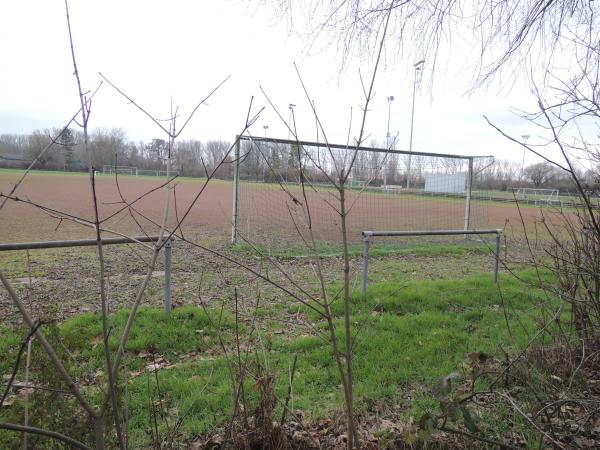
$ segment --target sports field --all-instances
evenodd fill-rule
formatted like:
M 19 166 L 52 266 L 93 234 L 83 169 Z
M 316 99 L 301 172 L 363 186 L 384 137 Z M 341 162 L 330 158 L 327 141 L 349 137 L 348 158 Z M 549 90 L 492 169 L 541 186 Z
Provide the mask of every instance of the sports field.
M 243 183 L 240 187 L 240 230 L 262 249 L 276 241 L 291 249 L 288 255 L 272 252 L 277 258 L 262 258 L 242 245 L 230 248 L 233 182 L 214 179 L 205 188 L 203 179 L 181 178 L 176 180 L 167 227 L 171 228 L 201 193 L 182 226 L 184 235 L 195 242 L 176 241 L 173 246 L 172 298 L 174 309 L 171 317 L 163 314 L 164 252 L 151 275 L 124 357 L 122 375 L 130 390 L 130 436 L 131 448 L 150 448 L 177 425 L 181 442 L 188 442 L 227 424 L 232 410 L 229 362 L 235 336 L 241 331 L 242 347 L 254 357 L 269 358 L 276 396 L 285 399 L 292 358 L 299 359 L 293 389 L 294 412 L 301 411 L 307 423 L 319 425 L 339 413 L 343 399 L 331 350 L 322 333 L 325 321 L 293 297 L 318 296 L 322 285 L 315 273 L 315 260 L 294 250 L 303 245 L 300 236 L 309 220 L 318 238 L 338 244 L 318 260 L 329 298 L 338 297 L 345 274 L 339 250 L 339 216 L 335 211 L 337 194 L 331 188 L 302 189 L 262 183 Z M 463 228 L 465 199 L 400 193 L 348 190 L 350 251 L 351 323 L 356 332 L 353 346 L 355 370 L 356 407 L 361 417 L 370 417 L 374 411 L 387 421 L 413 421 L 437 409 L 437 399 L 428 391 L 437 379 L 459 369 L 470 351 L 484 352 L 501 359 L 497 344 L 514 355 L 527 342 L 540 318 L 538 305 L 549 303 L 537 286 L 541 272 L 527 270 L 518 247 L 509 241 L 504 249 L 499 285 L 492 283 L 493 254 L 490 248 L 472 241 L 455 245 L 396 242 L 372 248 L 367 296 L 360 295 L 360 232 L 364 229 L 406 229 Z M 96 247 L 0 252 L 0 268 L 35 315 L 59 326 L 54 331 L 68 355 L 63 358 L 81 386 L 103 387 L 98 285 L 98 256 Z M 89 177 L 85 174 L 32 172 L 0 213 L 0 243 L 94 237 L 93 229 L 80 222 L 93 221 Z M 102 176 L 96 178 L 99 209 L 103 228 L 134 235 L 157 232 L 165 201 L 164 179 L 137 176 Z M 114 345 L 147 271 L 148 251 L 139 245 L 106 246 L 104 256 L 111 340 Z M 550 212 L 527 205 L 519 210 L 514 204 L 474 201 L 472 207 L 472 228 L 506 228 L 508 237 L 522 237 L 522 217 L 530 231 L 539 225 L 538 216 Z M 5 290 L 0 290 L 0 374 L 9 373 L 23 335 L 22 319 Z M 73 416 L 74 409 L 67 403 L 50 415 L 41 390 L 32 397 L 30 423 L 45 428 Z M 512 416 L 482 409 L 477 411 L 485 420 L 485 432 L 502 440 L 515 430 Z M 151 373 L 168 411 L 161 422 L 149 427 L 155 411 L 148 407 L 155 395 L 147 385 Z M 12 405 L 0 411 L 0 422 L 21 423 L 24 405 L 17 392 L 9 397 Z M 0 192 L 8 193 L 21 172 L 0 170 Z M 20 435 L 0 430 L 0 448 L 16 448 Z M 342 330 L 343 309 L 340 300 L 331 302 L 336 330 Z M 51 373 L 41 363 L 31 368 L 36 380 L 46 384 Z M 78 436 L 85 442 L 92 440 L 84 423 Z M 65 434 L 75 434 L 69 422 Z M 507 274 L 507 265 L 518 277 Z
M 94 236 L 93 229 L 76 220 L 93 221 L 92 196 L 88 174 L 80 174 L 56 172 L 31 172 L 16 192 L 17 198 L 50 208 L 55 211 L 43 211 L 31 204 L 9 200 L 0 213 L 0 235 L 3 242 L 49 240 L 90 237 Z M 117 183 L 114 176 L 96 176 L 96 186 L 99 210 L 103 228 L 129 234 L 143 234 L 140 227 L 150 234 L 159 230 L 158 224 L 162 218 L 165 201 L 165 189 L 159 189 L 165 178 L 120 176 Z M 205 232 L 212 234 L 226 230 L 231 222 L 231 212 L 232 192 L 231 183 L 215 180 L 209 183 L 185 221 L 184 231 Z M 168 228 L 176 223 L 175 206 L 179 218 L 187 211 L 193 199 L 202 190 L 204 179 L 177 179 L 170 207 Z M 8 193 L 21 173 L 16 171 L 0 171 L 0 192 Z M 153 189 L 157 189 L 137 201 L 140 196 Z M 60 221 L 62 215 L 74 216 Z M 125 206 L 134 202 L 131 210 Z
M 87 174 L 33 171 L 24 181 L 15 194 L 21 201 L 9 200 L 0 213 L 0 234 L 2 242 L 30 241 L 93 237 L 93 229 L 81 222 L 93 220 L 90 182 Z M 296 232 L 295 227 L 305 229 L 309 219 L 317 237 L 328 240 L 339 236 L 339 216 L 333 208 L 336 204 L 336 193 L 331 190 L 305 190 L 310 208 L 310 217 L 301 211 L 300 205 L 305 203 L 304 196 L 298 186 L 288 187 L 285 192 L 278 184 L 241 183 L 240 191 L 240 231 L 250 238 L 263 239 L 267 236 L 273 239 L 280 235 L 288 238 Z M 360 231 L 367 229 L 463 229 L 465 210 L 465 199 L 374 193 L 348 190 L 350 240 L 360 241 Z M 114 176 L 102 176 L 96 178 L 98 204 L 103 228 L 123 233 L 138 234 L 156 232 L 163 213 L 165 193 L 160 187 L 164 179 L 149 177 L 118 176 L 118 185 Z M 186 218 L 183 231 L 197 235 L 222 236 L 224 242 L 230 237 L 232 218 L 232 181 L 212 180 L 206 187 Z M 540 215 L 540 210 L 533 207 L 522 207 L 520 212 L 514 204 L 474 201 L 471 210 L 471 228 L 507 228 L 507 232 L 519 234 L 522 229 L 520 214 L 530 228 Z M 180 178 L 176 180 L 175 194 L 171 201 L 168 227 L 172 227 L 185 213 L 203 188 L 205 179 Z M 20 175 L 19 171 L 0 170 L 0 192 L 8 193 Z M 157 189 L 137 201 L 140 196 L 153 189 Z M 132 209 L 126 207 L 126 203 L 135 202 Z M 42 210 L 34 205 L 41 205 L 50 209 Z

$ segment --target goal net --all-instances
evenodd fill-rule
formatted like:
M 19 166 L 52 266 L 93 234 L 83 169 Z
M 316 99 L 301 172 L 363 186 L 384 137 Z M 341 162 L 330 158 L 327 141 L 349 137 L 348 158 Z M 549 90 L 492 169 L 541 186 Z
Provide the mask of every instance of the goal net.
M 559 189 L 523 188 L 513 188 L 516 200 L 522 202 L 533 203 L 537 205 L 551 205 L 559 202 Z
M 131 166 L 118 166 L 104 165 L 102 173 L 110 175 L 115 173 L 121 175 L 136 175 L 137 167 Z
M 174 171 L 172 170 L 168 175 L 166 170 L 155 170 L 143 169 L 139 169 L 135 172 L 136 176 L 144 176 L 161 177 L 165 177 L 169 176 L 173 177 L 178 175 L 178 171 Z
M 239 144 L 234 191 L 233 239 L 241 238 L 269 245 L 274 242 L 296 244 L 310 237 L 309 230 L 319 242 L 339 242 L 341 234 L 339 178 L 342 171 L 350 170 L 345 186 L 348 237 L 354 242 L 360 242 L 362 230 L 438 230 L 483 228 L 489 226 L 486 201 L 479 201 L 473 194 L 477 177 L 473 170 L 474 164 L 478 157 L 400 151 L 372 148 L 361 148 L 357 151 L 342 145 L 330 145 L 265 138 L 242 137 Z

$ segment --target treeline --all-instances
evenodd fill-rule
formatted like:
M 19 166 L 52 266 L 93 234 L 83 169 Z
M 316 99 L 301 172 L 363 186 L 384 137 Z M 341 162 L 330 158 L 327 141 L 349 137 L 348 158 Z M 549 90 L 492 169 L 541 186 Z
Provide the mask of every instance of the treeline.
M 299 148 L 295 145 L 262 143 L 253 145 L 245 140 L 241 145 L 241 157 L 240 176 L 245 179 L 267 182 L 292 181 L 299 179 L 301 166 L 306 178 L 313 182 L 327 182 L 327 176 L 322 171 L 335 173 L 335 166 L 341 164 L 352 152 L 321 148 Z M 37 158 L 36 168 L 42 169 L 75 171 L 87 169 L 87 158 L 83 146 L 83 135 L 80 131 L 67 130 L 57 139 L 55 144 L 40 157 L 44 149 L 61 130 L 38 130 L 28 135 L 12 134 L 0 134 L 0 167 L 24 167 Z M 371 180 L 371 184 L 405 185 L 410 166 L 411 186 L 418 188 L 424 185 L 427 173 L 465 173 L 469 168 L 466 160 L 437 157 L 412 156 L 369 152 L 359 152 L 355 160 L 351 179 L 364 181 Z M 131 141 L 121 128 L 97 128 L 89 134 L 89 144 L 93 165 L 99 170 L 108 165 L 129 166 L 142 170 L 164 170 L 168 149 L 167 141 L 157 138 L 150 141 Z M 552 188 L 565 192 L 574 191 L 573 182 L 566 173 L 546 162 L 541 162 L 524 167 L 518 162 L 503 160 L 495 160 L 492 165 L 488 159 L 475 160 L 474 173 L 474 187 L 478 189 L 507 190 L 517 187 Z M 184 176 L 204 176 L 216 169 L 215 176 L 222 179 L 232 179 L 234 154 L 230 149 L 231 142 L 219 140 L 179 140 L 172 151 L 172 170 Z M 592 168 L 577 175 L 586 185 L 586 189 L 598 191 L 600 169 Z
M 83 134 L 78 131 L 66 130 L 56 141 L 54 145 L 40 156 L 53 138 L 59 135 L 60 130 L 38 130 L 28 135 L 12 134 L 0 134 L 0 167 L 24 167 L 39 157 L 35 167 L 41 169 L 74 171 L 87 170 L 87 159 L 83 143 Z M 149 142 L 143 141 L 130 141 L 123 129 L 113 128 L 97 128 L 90 133 L 88 139 L 93 166 L 99 170 L 108 165 L 130 166 L 145 170 L 164 170 L 168 149 L 167 141 L 160 139 L 153 139 Z M 221 178 L 231 178 L 233 174 L 232 157 L 225 157 L 231 144 L 225 141 L 214 140 L 210 141 L 179 140 L 172 151 L 172 170 L 184 176 L 204 176 L 217 168 L 216 177 Z M 218 167 L 223 158 L 227 162 Z
M 493 164 L 487 167 L 482 167 L 480 171 L 475 168 L 475 180 L 478 188 L 494 190 L 507 190 L 517 187 L 556 189 L 564 193 L 575 192 L 577 188 L 571 176 L 566 172 L 547 162 L 540 162 L 523 167 L 520 163 L 502 160 L 496 160 Z M 585 190 L 595 195 L 599 194 L 600 180 L 600 167 L 596 166 L 585 169 L 580 167 L 573 169 Z

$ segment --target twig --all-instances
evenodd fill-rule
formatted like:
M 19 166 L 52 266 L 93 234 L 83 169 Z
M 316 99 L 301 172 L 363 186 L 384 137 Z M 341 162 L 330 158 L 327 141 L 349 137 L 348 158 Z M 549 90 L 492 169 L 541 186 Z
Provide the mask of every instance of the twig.
M 37 331 L 42 324 L 42 322 L 36 322 L 27 335 L 22 341 L 14 364 L 12 373 L 6 386 L 5 390 L 1 399 L 0 400 L 0 409 L 2 408 L 3 404 L 9 393 L 13 382 L 20 365 L 20 361 L 22 356 L 32 337 Z
M 39 329 L 34 332 L 37 339 L 44 348 L 50 359 L 65 383 L 76 398 L 92 419 L 96 419 L 96 413 L 92 407 L 83 396 L 61 362 L 53 349 Z M 0 269 L 0 280 L 4 286 L 13 302 L 20 312 L 26 324 L 31 328 L 35 327 L 35 322 L 31 318 L 2 271 Z
M 78 110 L 61 130 L 54 138 L 51 138 L 51 142 L 47 145 L 42 150 L 39 154 L 31 163 L 23 173 L 19 179 L 11 189 L 7 196 L 5 196 L 3 200 L 0 204 L 0 210 L 3 208 L 8 199 L 7 197 L 11 197 L 16 191 L 20 185 L 39 160 L 46 152 L 46 151 L 52 147 L 73 122 L 82 110 L 81 107 Z M 102 84 L 101 82 L 86 100 L 86 104 L 84 106 L 89 104 L 91 100 L 95 95 L 98 91 Z
M 125 450 L 125 445 L 121 428 L 115 382 L 112 369 L 112 361 L 108 339 L 108 301 L 106 291 L 105 265 L 100 227 L 99 211 L 95 185 L 95 173 L 92 163 L 92 157 L 89 149 L 88 134 L 88 124 L 90 112 L 90 106 L 86 106 L 86 101 L 84 92 L 83 92 L 76 59 L 68 5 L 68 0 L 65 0 L 65 7 L 66 17 L 73 68 L 81 104 L 81 109 L 82 123 L 84 138 L 84 146 L 88 159 L 88 170 L 90 178 L 94 217 L 94 222 L 96 234 L 99 263 L 99 275 L 103 347 L 108 378 L 108 390 L 111 399 L 113 419 L 120 450 Z
M 231 76 L 228 76 L 222 81 L 204 98 L 198 103 L 189 115 L 183 125 L 177 133 L 175 133 L 170 129 L 165 128 L 157 119 L 121 90 L 99 71 L 99 75 L 112 87 L 120 94 L 151 120 L 168 135 L 173 138 L 177 138 L 185 128 L 197 110 L 202 104 L 206 104 L 207 100 L 230 79 Z
M 500 392 L 495 392 L 493 393 L 505 399 L 513 408 L 516 411 L 528 422 L 541 434 L 545 437 L 557 447 L 561 449 L 566 449 L 566 447 L 561 443 L 555 440 L 536 424 L 528 415 L 524 413 L 514 401 L 510 395 L 504 394 Z
M 280 422 L 280 429 L 284 425 L 288 409 L 288 405 L 291 397 L 293 381 L 295 373 L 297 360 L 297 354 L 295 354 L 290 375 L 290 381 L 289 379 L 288 389 L 283 410 L 282 415 Z
M 503 448 L 511 450 L 522 450 L 521 448 L 504 443 L 481 436 L 456 429 L 444 426 L 439 429 L 443 431 L 452 433 L 467 437 L 471 439 L 483 442 Z
M 61 441 L 74 447 L 83 450 L 92 450 L 91 448 L 80 442 L 63 434 L 50 430 L 46 430 L 34 427 L 8 423 L 0 423 L 0 429 L 4 429 L 17 432 L 35 434 L 44 436 L 52 438 Z

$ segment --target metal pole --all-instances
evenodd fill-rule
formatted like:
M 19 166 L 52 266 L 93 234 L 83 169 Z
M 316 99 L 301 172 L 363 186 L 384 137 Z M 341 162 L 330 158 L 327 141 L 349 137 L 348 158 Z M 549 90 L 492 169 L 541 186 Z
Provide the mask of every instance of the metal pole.
M 164 308 L 166 314 L 170 314 L 172 310 L 172 300 L 171 283 L 172 261 L 172 246 L 170 238 L 165 244 L 165 273 L 164 296 Z
M 425 60 L 421 60 L 414 65 L 413 95 L 412 103 L 411 118 L 410 136 L 409 145 L 409 152 L 407 168 L 407 178 L 406 189 L 410 189 L 411 166 L 413 139 L 414 116 L 417 79 L 417 72 L 421 70 L 423 63 L 424 65 Z
M 422 230 L 400 231 L 362 231 L 362 237 L 390 237 L 413 236 L 428 236 L 451 235 L 471 234 L 476 235 L 502 233 L 502 229 L 480 229 L 476 230 Z
M 410 152 L 407 150 L 400 150 L 360 146 L 348 146 L 348 144 L 322 143 L 304 140 L 295 140 L 291 141 L 287 139 L 271 138 L 262 138 L 242 135 L 238 138 L 243 141 L 253 141 L 267 142 L 275 144 L 282 144 L 287 145 L 294 144 L 298 144 L 305 147 L 319 147 L 329 149 L 337 149 L 352 153 L 357 150 L 371 151 L 377 153 L 389 153 L 406 155 L 411 154 L 417 156 L 436 157 L 456 159 L 481 158 L 493 158 L 493 155 L 462 155 L 428 152 L 424 152 L 416 151 Z
M 496 244 L 495 257 L 494 278 L 494 283 L 498 282 L 499 263 L 500 257 L 500 242 L 501 234 L 497 232 L 496 237 Z
M 471 206 L 472 191 L 473 171 L 473 157 L 469 158 L 467 179 L 466 194 L 465 216 L 464 221 L 464 230 L 469 230 L 470 226 Z M 465 235 L 464 238 L 468 240 L 468 235 Z
M 233 189 L 233 213 L 231 242 L 233 244 L 237 243 L 237 231 L 239 224 L 239 175 L 240 153 L 240 141 L 239 136 L 236 136 L 235 152 L 234 157 Z
M 74 247 L 93 246 L 97 245 L 97 239 L 80 239 L 78 240 L 46 241 L 22 243 L 12 243 L 0 244 L 0 251 L 13 251 L 35 249 L 66 248 Z M 164 303 L 165 311 L 168 315 L 172 309 L 171 281 L 172 265 L 172 242 L 175 238 L 171 237 L 166 239 L 164 244 L 165 250 L 165 270 Z M 139 236 L 137 237 L 126 237 L 106 238 L 102 239 L 102 245 L 132 244 L 142 242 L 157 242 L 160 236 Z
M 369 237 L 365 236 L 363 239 L 363 246 L 364 244 L 363 253 L 363 270 L 362 277 L 361 294 L 364 295 L 366 294 L 367 282 L 368 267 L 369 251 Z
M 27 250 L 38 249 L 61 248 L 91 246 L 97 246 L 97 239 L 79 239 L 77 240 L 48 241 L 17 243 L 10 243 L 0 244 L 0 251 Z M 132 244 L 140 242 L 156 242 L 159 237 L 157 236 L 139 236 L 135 237 L 127 237 L 105 238 L 102 239 L 102 245 L 128 244 Z

